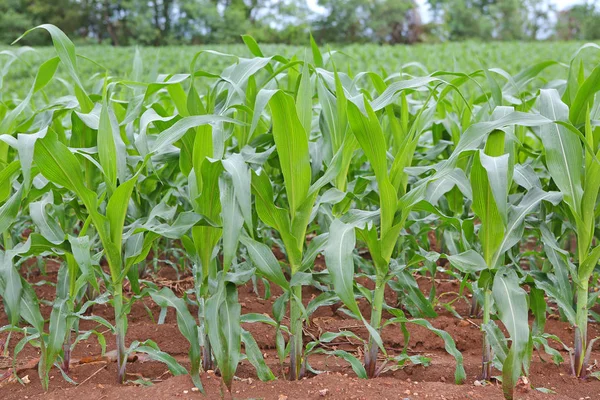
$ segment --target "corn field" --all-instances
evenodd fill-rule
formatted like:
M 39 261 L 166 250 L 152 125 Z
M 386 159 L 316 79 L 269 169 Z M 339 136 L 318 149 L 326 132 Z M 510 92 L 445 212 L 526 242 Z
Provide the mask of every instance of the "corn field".
M 136 50 L 124 76 L 112 76 L 102 63 L 78 55 L 70 39 L 54 25 L 38 26 L 52 37 L 54 48 L 18 86 L 9 80 L 11 68 L 19 68 L 27 48 L 7 48 L 0 77 L 0 296 L 3 302 L 0 336 L 2 392 L 22 381 L 21 352 L 34 347 L 39 357 L 34 364 L 43 391 L 51 391 L 61 378 L 73 385 L 75 357 L 86 342 L 96 342 L 103 355 L 115 351 L 115 382 L 131 383 L 130 369 L 139 357 L 166 366 L 171 376 L 186 375 L 201 396 L 208 371 L 215 371 L 223 387 L 222 396 L 232 395 L 240 365 L 250 366 L 255 379 L 296 381 L 327 373 L 310 362 L 324 357 L 360 379 L 379 379 L 418 365 L 412 378 L 420 382 L 419 371 L 436 368 L 436 362 L 410 346 L 413 333 L 430 332 L 453 362 L 454 384 L 471 385 L 474 380 L 508 399 L 520 397 L 519 388 L 534 396 L 551 396 L 552 388 L 537 383 L 533 367 L 542 361 L 575 378 L 570 383 L 598 392 L 595 342 L 600 311 L 598 301 L 600 154 L 600 66 L 589 62 L 600 50 L 596 44 L 584 44 L 565 61 L 520 59 L 526 65 L 514 73 L 479 60 L 460 73 L 449 67 L 430 73 L 416 62 L 388 60 L 385 69 L 364 62 L 359 71 L 349 66 L 344 54 L 312 45 L 293 54 L 269 54 L 249 36 L 242 37 L 251 58 L 207 50 L 177 58 L 188 70 L 148 78 L 153 61 Z M 141 305 L 147 309 L 153 324 L 175 323 L 188 352 L 182 360 L 148 337 L 128 339 L 130 310 Z M 482 344 L 469 366 L 450 331 L 439 324 L 439 314 L 476 326 L 468 335 Z M 311 330 L 319 310 L 328 309 L 352 323 L 352 329 Z M 265 325 L 273 334 L 273 353 L 267 358 L 250 326 Z M 272 299 L 269 312 L 247 312 L 241 293 L 250 291 L 254 299 Z M 33 282 L 30 277 L 54 265 L 57 269 L 55 282 Z M 173 269 L 184 288 L 156 279 L 159 269 Z M 53 300 L 38 297 L 39 285 L 53 289 Z M 565 326 L 560 335 L 545 327 L 552 320 Z M 441 281 L 455 282 L 454 291 L 441 290 Z M 390 331 L 399 345 L 389 346 Z M 154 317 L 148 303 L 161 310 Z

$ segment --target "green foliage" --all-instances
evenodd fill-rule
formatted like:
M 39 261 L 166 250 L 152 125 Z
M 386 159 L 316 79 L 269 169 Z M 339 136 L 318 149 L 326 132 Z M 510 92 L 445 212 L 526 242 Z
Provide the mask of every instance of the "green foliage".
M 0 6 L 0 43 L 10 43 L 20 33 L 33 25 L 48 23 L 56 26 L 81 42 L 109 44 L 115 46 L 148 45 L 155 46 L 171 46 L 175 44 L 237 43 L 240 35 L 251 35 L 262 43 L 306 44 L 308 33 L 312 32 L 319 41 L 338 43 L 380 43 L 392 44 L 474 39 L 479 40 L 532 40 L 552 38 L 567 40 L 593 40 L 599 37 L 597 4 L 589 2 L 558 11 L 552 0 L 428 0 L 425 4 L 412 0 L 318 0 L 315 5 L 305 1 L 281 0 L 92 0 L 5 0 Z M 49 42 L 44 35 L 36 34 L 25 39 L 27 44 L 40 45 Z M 433 19 L 426 24 L 422 21 L 426 6 Z
M 261 46 L 251 36 L 243 36 L 249 57 L 202 49 L 177 71 L 172 59 L 157 67 L 145 48 L 133 53 L 127 68 L 83 59 L 67 34 L 49 23 L 25 32 L 20 41 L 40 32 L 50 35 L 54 48 L 33 53 L 44 61 L 31 64 L 35 71 L 17 82 L 25 89 L 12 91 L 12 73 L 25 69 L 29 49 L 7 50 L 0 96 L 0 293 L 8 319 L 1 332 L 22 332 L 14 357 L 29 343 L 40 350 L 39 376 L 46 389 L 51 369 L 58 365 L 68 378 L 71 352 L 76 343 L 95 335 L 104 351 L 106 333 L 115 334 L 120 382 L 125 380 L 128 356 L 139 351 L 166 365 L 174 376 L 188 373 L 201 391 L 200 371 L 216 368 L 230 391 L 239 363 L 246 358 L 263 381 L 276 378 L 245 324 L 260 323 L 273 327 L 280 366 L 289 365 L 289 380 L 300 379 L 313 369 L 308 362 L 315 353 L 343 359 L 360 378 L 370 379 L 410 363 L 428 365 L 428 358 L 408 355 L 409 336 L 415 324 L 437 335 L 456 362 L 455 381 L 462 384 L 466 378 L 463 358 L 450 334 L 439 327 L 436 319 L 439 306 L 464 319 L 437 291 L 436 278 L 428 295 L 419 289 L 418 278 L 447 276 L 462 282 L 458 300 L 470 291 L 474 321 L 480 316 L 483 379 L 492 379 L 495 369 L 501 371 L 505 397 L 510 398 L 520 376 L 529 374 L 533 348 L 547 352 L 557 364 L 563 359 L 547 342 L 558 338 L 544 332 L 549 303 L 574 329 L 574 346 L 570 350 L 573 375 L 587 376 L 594 339 L 588 340 L 587 322 L 598 297 L 594 292 L 600 255 L 597 204 L 600 187 L 600 130 L 597 126 L 599 66 L 590 65 L 600 47 L 585 44 L 561 65 L 555 60 L 518 60 L 498 68 L 470 64 L 467 56 L 484 48 L 477 45 L 447 45 L 446 51 L 462 50 L 461 64 L 429 73 L 425 65 L 413 62 L 399 66 L 395 55 L 380 58 L 378 68 L 364 67 L 381 53 L 377 47 L 356 47 L 356 61 L 333 51 L 323 52 L 310 36 L 310 51 Z M 163 324 L 173 308 L 177 326 L 189 344 L 189 371 L 150 340 L 127 344 L 127 317 L 134 303 L 148 297 L 162 309 L 156 323 Z M 49 257 L 60 263 L 52 311 L 46 326 L 35 292 L 19 271 L 30 259 Z M 325 332 L 305 342 L 305 327 L 318 307 L 331 306 L 363 324 L 364 332 Z M 276 293 L 271 314 L 243 314 L 237 287 L 247 285 L 257 293 L 259 280 L 267 298 Z M 181 297 L 151 279 L 160 263 L 190 277 L 193 284 Z M 382 332 L 392 326 L 399 327 L 406 345 L 398 352 L 388 351 Z M 364 345 L 364 351 L 348 351 L 330 346 L 339 337 Z M 107 320 L 88 311 L 95 304 L 111 305 L 115 316 Z M 512 44 L 491 47 L 500 57 L 515 49 Z M 246 3 L 230 2 L 239 14 L 253 11 Z M 84 320 L 92 320 L 102 331 L 79 329 Z M 406 55 L 439 47 L 404 48 Z M 307 285 L 319 293 L 309 300 L 304 298 Z M 539 239 L 544 247 L 529 248 L 530 237 Z M 325 265 L 315 268 L 318 255 L 324 254 Z M 164 1 L 156 5 L 166 11 L 172 4 Z M 278 48 L 298 54 L 270 53 Z M 535 320 L 530 328 L 529 309 Z

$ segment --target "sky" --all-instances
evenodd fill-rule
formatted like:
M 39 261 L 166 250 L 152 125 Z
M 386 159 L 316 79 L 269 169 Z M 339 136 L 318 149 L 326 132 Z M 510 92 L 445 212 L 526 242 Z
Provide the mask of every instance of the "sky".
M 551 0 L 557 7 L 559 11 L 564 9 L 572 5 L 580 3 L 585 2 L 585 0 Z M 421 10 L 421 15 L 424 22 L 428 22 L 430 19 L 429 13 L 427 5 L 427 0 L 417 0 Z M 308 4 L 310 8 L 316 11 L 321 11 L 322 13 L 322 8 L 318 6 L 318 0 L 307 0 Z

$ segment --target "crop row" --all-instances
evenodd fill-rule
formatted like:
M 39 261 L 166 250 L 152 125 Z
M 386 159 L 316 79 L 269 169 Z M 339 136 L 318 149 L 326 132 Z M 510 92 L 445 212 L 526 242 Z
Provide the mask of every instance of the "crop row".
M 558 308 L 561 317 L 574 327 L 574 347 L 569 349 L 572 374 L 582 378 L 591 375 L 589 361 L 593 344 L 586 327 L 599 292 L 590 287 L 600 256 L 597 203 L 600 186 L 600 142 L 599 115 L 600 65 L 588 71 L 580 57 L 600 50 L 595 44 L 582 46 L 566 67 L 552 60 L 535 63 L 513 75 L 499 68 L 425 74 L 419 68 L 402 71 L 345 73 L 337 69 L 335 52 L 321 53 L 314 43 L 305 57 L 267 56 L 251 37 L 243 37 L 252 59 L 211 51 L 197 52 L 186 73 L 162 75 L 147 83 L 140 53 L 135 54 L 129 79 L 109 75 L 96 63 L 97 74 L 83 77 L 73 43 L 53 25 L 41 25 L 52 37 L 56 54 L 42 63 L 21 100 L 4 91 L 0 105 L 0 232 L 4 241 L 0 259 L 0 292 L 9 323 L 0 331 L 24 335 L 13 351 L 15 358 L 27 343 L 40 348 L 39 374 L 45 388 L 54 365 L 68 375 L 73 346 L 100 330 L 81 330 L 78 323 L 88 319 L 117 336 L 118 380 L 124 382 L 128 356 L 139 351 L 167 364 L 172 374 L 189 374 L 200 389 L 199 370 L 217 369 L 229 389 L 240 361 L 247 358 L 263 381 L 275 378 L 252 336 L 241 323 L 268 324 L 276 329 L 276 347 L 280 362 L 289 364 L 289 379 L 295 380 L 312 371 L 308 356 L 321 352 L 345 359 L 360 378 L 371 378 L 413 361 L 406 348 L 400 355 L 388 355 L 380 334 L 383 326 L 398 325 L 407 343 L 412 325 L 424 327 L 438 335 L 456 361 L 456 383 L 465 381 L 464 361 L 451 336 L 430 323 L 436 315 L 432 298 L 420 292 L 414 276 L 445 274 L 461 281 L 461 290 L 473 294 L 472 314 L 482 316 L 482 380 L 492 380 L 494 368 L 500 371 L 507 399 L 520 376 L 528 374 L 533 349 L 549 352 L 557 363 L 563 358 L 548 342 L 559 339 L 543 331 L 550 305 Z M 189 371 L 150 340 L 126 345 L 127 317 L 133 303 L 149 296 L 161 309 L 175 308 L 179 330 L 189 342 Z M 48 322 L 43 318 L 34 289 L 18 271 L 29 259 L 46 257 L 60 260 L 56 296 Z M 195 286 L 183 298 L 143 277 L 148 257 L 167 251 L 184 266 L 189 265 Z M 328 332 L 305 344 L 302 329 L 316 308 L 337 303 L 367 329 L 368 338 L 349 331 Z M 237 286 L 256 280 L 282 288 L 270 315 L 241 313 Z M 323 345 L 343 336 L 364 344 L 364 356 Z M 97 304 L 109 304 L 114 311 L 114 323 L 89 312 Z M 315 286 L 322 293 L 304 306 L 302 286 Z M 218 75 L 202 67 L 214 57 L 228 65 Z M 384 293 L 388 287 L 400 294 L 403 307 L 386 303 Z M 548 82 L 538 78 L 543 71 L 555 68 L 561 77 Z M 324 254 L 326 269 L 317 271 L 314 266 L 317 255 Z M 370 309 L 366 317 L 358 303 L 367 301 Z M 373 280 L 373 291 L 362 284 L 362 279 Z M 529 237 L 539 242 L 531 249 L 525 244 Z M 361 257 L 357 249 L 365 249 L 369 257 Z M 57 78 L 59 68 L 67 78 Z

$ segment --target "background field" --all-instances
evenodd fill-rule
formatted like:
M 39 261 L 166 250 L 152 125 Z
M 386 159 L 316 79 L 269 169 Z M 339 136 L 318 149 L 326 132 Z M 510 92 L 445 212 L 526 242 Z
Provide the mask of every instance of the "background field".
M 456 42 L 441 44 L 421 44 L 409 46 L 384 46 L 365 44 L 336 47 L 334 58 L 339 69 L 343 71 L 384 71 L 389 74 L 404 71 L 410 74 L 421 76 L 437 71 L 447 71 L 469 73 L 477 70 L 484 66 L 488 68 L 500 68 L 512 75 L 543 61 L 553 60 L 563 63 L 544 70 L 538 77 L 547 81 L 564 76 L 572 56 L 585 42 L 495 42 L 486 43 L 476 42 Z M 144 81 L 151 82 L 160 74 L 190 73 L 190 61 L 196 53 L 208 49 L 241 57 L 249 57 L 250 53 L 243 43 L 234 45 L 139 47 L 144 63 Z M 130 76 L 136 47 L 90 46 L 77 46 L 78 55 L 92 59 L 103 68 L 80 57 L 78 66 L 82 76 L 93 78 L 107 70 L 109 75 L 125 78 Z M 24 53 L 21 60 L 14 63 L 5 77 L 0 95 L 22 97 L 40 64 L 55 54 L 53 47 L 37 47 L 31 51 Z M 298 46 L 278 45 L 261 45 L 266 56 L 278 54 L 288 57 L 295 56 L 301 59 L 310 49 Z M 207 54 L 197 64 L 196 68 L 218 73 L 233 60 Z M 595 65 L 600 59 L 596 52 L 584 52 L 582 59 L 587 67 Z M 9 59 L 0 54 L 0 67 Z M 64 71 L 59 67 L 58 76 L 65 77 Z M 58 90 L 57 82 L 52 82 L 50 87 Z M 4 46 L 0 50 L 15 50 L 15 48 Z

